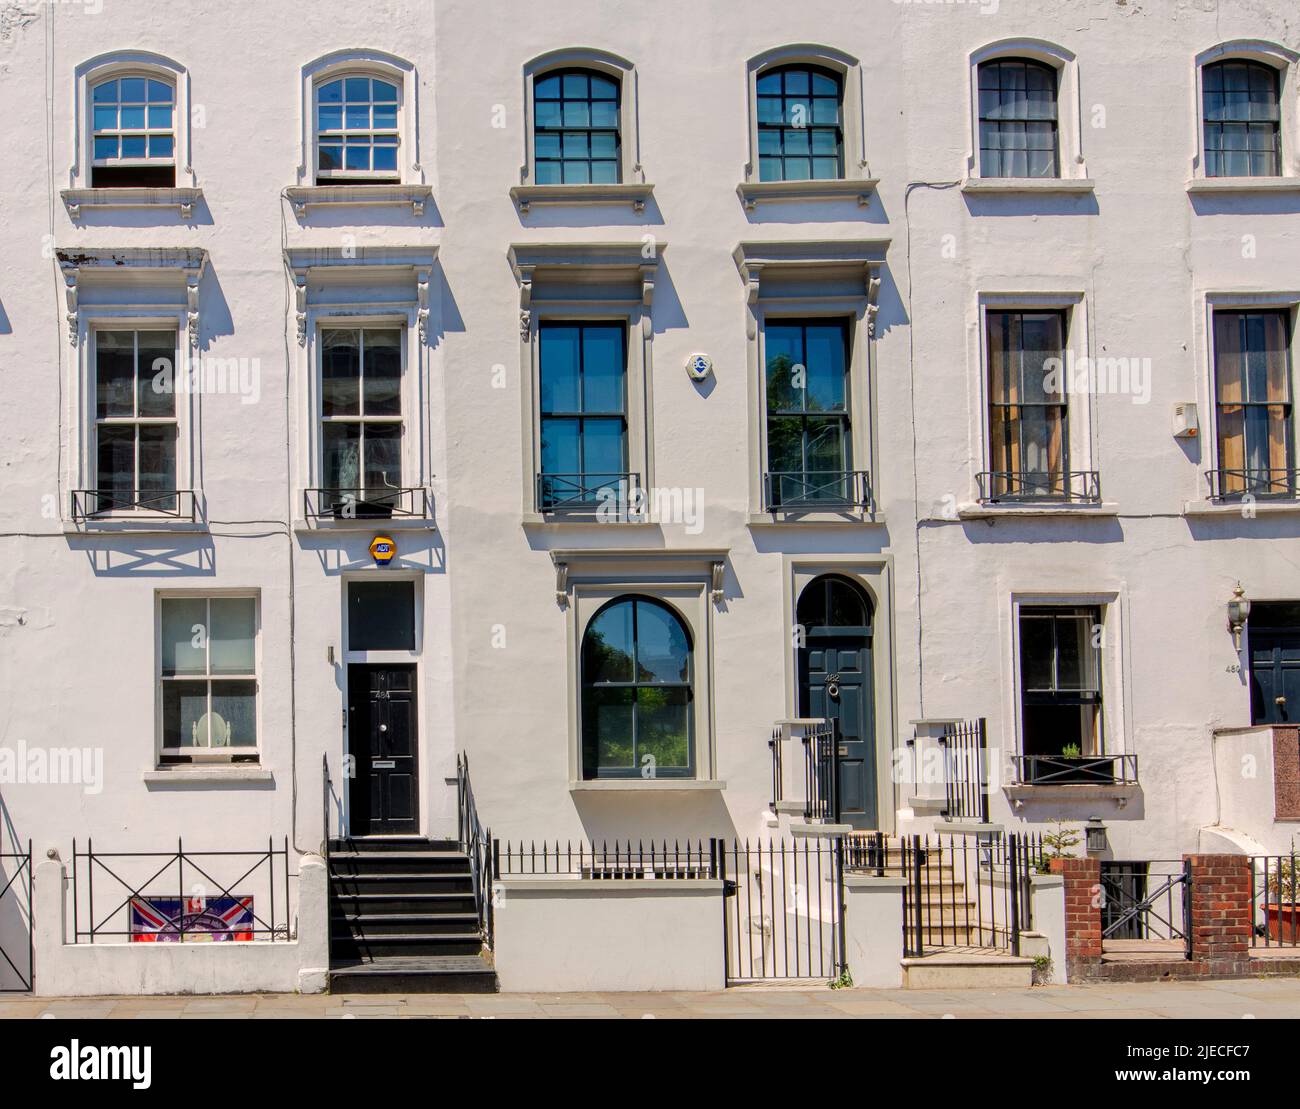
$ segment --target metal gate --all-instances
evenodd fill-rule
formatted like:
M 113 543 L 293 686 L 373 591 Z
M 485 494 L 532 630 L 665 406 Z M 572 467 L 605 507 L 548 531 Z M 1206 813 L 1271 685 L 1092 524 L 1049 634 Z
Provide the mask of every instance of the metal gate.
M 777 979 L 837 979 L 846 965 L 843 919 L 843 848 L 839 837 L 733 842 L 729 848 L 720 841 L 721 875 L 725 882 L 724 917 L 726 976 L 728 984 Z
M 32 866 L 31 845 L 29 840 L 25 851 L 0 852 L 0 992 L 30 992 L 33 984 Z
M 1180 941 L 1186 958 L 1191 958 L 1190 898 L 1191 890 L 1190 864 L 1185 860 L 1144 860 L 1140 861 L 1108 861 L 1101 865 L 1102 941 L 1119 940 L 1154 942 L 1171 945 Z

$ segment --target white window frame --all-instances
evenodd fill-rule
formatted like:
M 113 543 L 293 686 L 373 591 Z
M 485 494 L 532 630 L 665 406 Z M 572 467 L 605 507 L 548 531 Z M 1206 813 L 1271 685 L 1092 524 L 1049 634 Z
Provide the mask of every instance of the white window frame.
M 1211 501 L 1205 472 L 1220 469 L 1217 397 L 1217 371 L 1214 336 L 1214 319 L 1217 312 L 1281 311 L 1289 316 L 1290 338 L 1289 350 L 1293 404 L 1292 452 L 1300 467 L 1300 378 L 1300 289 L 1267 293 L 1243 290 L 1208 290 L 1203 293 L 1203 311 L 1199 312 L 1193 341 L 1202 349 L 1199 362 L 1204 368 L 1200 375 L 1199 392 L 1202 433 L 1202 466 L 1197 469 L 1195 493 L 1188 503 L 1194 506 L 1220 505 L 1229 512 L 1240 513 L 1242 506 L 1240 501 L 1223 502 Z M 1292 499 L 1275 500 L 1254 501 L 1254 510 L 1265 512 L 1298 508 L 1300 502 Z
M 91 189 L 94 161 L 93 88 L 104 82 L 125 77 L 138 76 L 166 82 L 175 90 L 173 119 L 175 180 L 175 189 L 195 189 L 197 184 L 192 162 L 191 85 L 189 71 L 179 63 L 162 55 L 144 51 L 122 51 L 98 56 L 79 65 L 75 71 L 74 90 L 73 149 L 76 154 L 69 174 L 71 190 Z M 161 162 L 132 163 L 128 164 L 166 164 Z
M 971 472 L 970 504 L 980 505 L 977 473 L 992 471 L 987 317 L 990 311 L 1062 312 L 1065 317 L 1064 352 L 1075 351 L 1075 359 L 1091 357 L 1091 327 L 1088 302 L 1082 290 L 1008 292 L 983 291 L 978 294 L 976 304 L 976 347 L 978 371 L 975 375 L 974 416 L 971 441 L 978 444 L 977 465 Z M 1093 398 L 1092 390 L 1082 393 L 1069 392 L 1067 378 L 1068 472 L 1099 471 L 1095 464 Z M 985 506 L 988 511 L 1021 511 L 1048 510 L 1064 501 L 1042 501 L 1030 506 L 1011 503 Z
M 1094 184 L 1089 177 L 1082 143 L 1083 127 L 1079 64 L 1076 55 L 1066 48 L 1043 39 L 1025 37 L 1004 39 L 986 45 L 971 53 L 968 63 L 967 113 L 970 142 L 962 170 L 963 188 L 968 191 L 1047 192 L 1091 192 Z M 1050 66 L 1057 74 L 1057 132 L 1059 176 L 1055 178 L 1010 178 L 981 176 L 979 118 L 979 69 L 984 63 L 1024 58 Z
M 1011 590 L 1006 610 L 1008 616 L 1005 664 L 1008 669 L 1002 684 L 1008 695 L 1007 720 L 1011 722 L 1011 744 L 1003 749 L 1018 756 L 1023 756 L 1023 705 L 1021 673 L 1020 616 L 1022 608 L 1047 607 L 1098 607 L 1102 614 L 1103 637 L 1101 652 L 1101 722 L 1103 755 L 1115 756 L 1132 754 L 1130 709 L 1128 704 L 1127 597 L 1121 589 L 1079 590 L 1044 589 Z M 1003 781 L 1013 786 L 1020 785 L 1014 764 L 1006 767 Z M 1097 783 L 1101 790 L 1132 790 L 1132 785 Z
M 365 76 L 385 80 L 398 88 L 398 153 L 396 181 L 386 180 L 358 187 L 365 189 L 381 189 L 384 185 L 399 186 L 424 185 L 425 178 L 419 150 L 420 129 L 417 103 L 418 73 L 414 64 L 395 55 L 370 50 L 341 50 L 314 61 L 302 68 L 300 82 L 301 162 L 296 171 L 296 185 L 306 188 L 331 188 L 328 178 L 317 180 L 318 144 L 316 108 L 319 87 L 340 78 Z M 347 176 L 357 177 L 366 175 L 354 173 Z
M 858 58 L 832 47 L 808 42 L 771 48 L 749 59 L 746 65 L 745 86 L 748 156 L 737 191 L 745 207 L 752 210 L 761 201 L 808 201 L 850 199 L 865 207 L 870 203 L 877 181 L 871 175 L 866 149 L 865 97 L 862 69 Z M 823 180 L 765 182 L 760 179 L 757 81 L 768 70 L 799 65 L 808 65 L 832 71 L 840 78 L 842 94 L 841 116 L 843 172 L 839 178 Z
M 605 790 L 656 791 L 723 789 L 725 784 L 717 779 L 713 611 L 710 576 L 655 565 L 655 556 L 629 552 L 622 565 L 586 563 L 574 555 L 575 573 L 566 583 L 566 615 L 568 702 L 568 751 L 569 787 L 572 792 Z M 642 596 L 661 602 L 681 618 L 691 634 L 693 672 L 692 699 L 695 776 L 688 778 L 583 778 L 581 722 L 582 717 L 581 652 L 583 638 L 592 619 L 609 601 L 629 595 Z
M 1194 192 L 1300 189 L 1300 112 L 1296 100 L 1297 65 L 1300 61 L 1300 52 L 1266 40 L 1238 39 L 1219 43 L 1197 54 L 1194 59 L 1191 77 L 1193 134 L 1188 189 Z M 1274 177 L 1207 177 L 1205 168 L 1204 69 L 1207 65 L 1230 60 L 1256 61 L 1278 71 L 1280 116 L 1279 127 L 1281 175 Z
M 263 671 L 261 590 L 233 588 L 196 590 L 156 590 L 154 602 L 154 638 L 155 760 L 157 766 L 164 766 L 163 757 L 176 758 L 189 756 L 192 763 L 234 763 L 236 755 L 247 765 L 261 765 L 263 749 L 263 690 L 260 676 Z M 183 675 L 165 678 L 162 672 L 162 609 L 164 600 L 213 600 L 249 598 L 254 601 L 254 671 L 251 677 L 255 684 L 255 723 L 257 743 L 252 747 L 200 748 L 169 748 L 164 746 L 164 711 L 163 682 L 171 680 L 200 680 L 196 677 Z M 248 676 L 222 675 L 233 680 L 249 680 Z M 211 674 L 205 674 L 202 680 L 208 683 L 210 696 Z

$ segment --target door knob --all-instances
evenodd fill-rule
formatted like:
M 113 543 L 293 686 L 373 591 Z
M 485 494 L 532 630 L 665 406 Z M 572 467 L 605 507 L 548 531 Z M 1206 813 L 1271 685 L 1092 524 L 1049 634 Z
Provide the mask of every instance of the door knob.
M 379 732 L 383 733 L 387 731 L 387 725 L 381 723 L 378 728 Z
M 1277 696 L 1275 699 L 1275 703 L 1277 706 L 1281 706 L 1285 705 L 1287 700 L 1285 696 Z

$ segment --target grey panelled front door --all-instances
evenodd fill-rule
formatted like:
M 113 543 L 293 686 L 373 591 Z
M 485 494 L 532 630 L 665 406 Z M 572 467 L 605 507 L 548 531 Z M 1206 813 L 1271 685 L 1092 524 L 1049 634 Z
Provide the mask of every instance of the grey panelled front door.
M 871 638 L 869 631 L 850 633 L 808 630 L 806 644 L 799 652 L 801 716 L 830 718 L 839 724 L 839 796 L 841 821 L 861 830 L 877 828 L 876 782 Z

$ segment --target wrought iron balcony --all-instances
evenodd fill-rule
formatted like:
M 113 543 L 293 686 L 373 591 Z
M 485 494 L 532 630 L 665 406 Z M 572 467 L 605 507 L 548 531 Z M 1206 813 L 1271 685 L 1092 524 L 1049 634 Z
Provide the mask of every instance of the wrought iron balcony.
M 363 520 L 405 518 L 428 519 L 428 497 L 425 487 L 393 488 L 388 487 L 364 489 L 355 488 L 314 488 L 304 490 L 304 511 L 306 519 Z
M 1025 785 L 1134 784 L 1138 782 L 1137 754 L 1067 756 L 1063 755 L 1013 755 L 1017 773 L 1017 783 Z
M 639 495 L 639 475 L 634 473 L 543 473 L 537 475 L 536 493 L 538 510 L 544 512 L 572 510 L 593 510 L 605 508 L 625 513 Z
M 870 511 L 872 507 L 872 492 L 869 471 L 830 471 L 764 472 L 764 503 L 766 511 L 842 511 L 847 510 Z
M 1093 503 L 1101 500 L 1099 475 L 1098 471 L 987 471 L 977 474 L 980 501 L 985 503 L 1024 502 L 1048 502 Z
M 154 515 L 192 522 L 196 519 L 196 504 L 194 491 L 188 490 L 147 490 L 102 489 L 98 490 L 74 490 L 71 494 L 71 511 L 73 520 L 79 522 L 100 519 L 127 519 L 134 515 Z
M 1209 483 L 1211 500 L 1233 500 L 1248 496 L 1275 499 L 1295 499 L 1300 491 L 1300 471 L 1283 469 L 1220 469 L 1207 471 L 1206 476 Z

